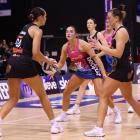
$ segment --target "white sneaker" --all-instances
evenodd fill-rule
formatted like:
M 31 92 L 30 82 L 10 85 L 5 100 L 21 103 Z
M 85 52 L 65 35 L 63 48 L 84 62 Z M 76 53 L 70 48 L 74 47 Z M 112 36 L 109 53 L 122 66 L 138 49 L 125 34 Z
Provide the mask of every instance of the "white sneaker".
M 80 110 L 78 106 L 77 108 L 75 105 L 73 107 L 69 109 L 66 113 L 69 115 L 78 114 L 80 114 Z
M 121 114 L 119 109 L 118 111 L 114 112 L 115 116 L 114 117 L 114 122 L 115 124 L 119 124 L 123 121 L 122 120 Z
M 128 113 L 134 113 L 134 110 L 131 105 L 130 107 L 129 105 L 128 109 Z
M 106 116 L 107 114 L 107 116 L 112 115 L 113 111 L 109 106 L 108 108 Z
M 66 113 L 63 112 L 55 118 L 55 121 L 60 122 L 65 122 L 69 120 L 69 119 Z
M 53 134 L 57 134 L 63 132 L 63 128 L 61 126 L 58 122 L 54 122 L 51 126 L 51 133 Z
M 90 137 L 104 137 L 105 135 L 103 128 L 95 127 L 91 130 L 86 132 L 84 132 L 84 134 L 85 136 Z

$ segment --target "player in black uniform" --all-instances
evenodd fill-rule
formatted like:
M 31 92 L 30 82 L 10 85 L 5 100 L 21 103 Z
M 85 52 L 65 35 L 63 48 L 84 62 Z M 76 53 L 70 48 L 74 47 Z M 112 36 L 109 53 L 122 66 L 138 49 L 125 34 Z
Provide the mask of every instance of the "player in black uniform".
M 62 132 L 62 128 L 61 127 L 54 119 L 54 115 L 51 107 L 50 102 L 46 94 L 41 78 L 38 73 L 36 68 L 35 65 L 34 61 L 36 61 L 40 63 L 46 62 L 51 65 L 55 63 L 56 63 L 56 61 L 47 57 L 46 57 L 41 53 L 40 48 L 41 39 L 42 35 L 42 31 L 39 27 L 45 25 L 47 13 L 46 14 L 45 10 L 39 7 L 34 7 L 36 8 L 33 8 L 29 16 L 31 23 L 28 24 L 24 26 L 22 30 L 19 34 L 15 43 L 15 45 L 13 48 L 13 53 L 8 62 L 7 68 L 6 70 L 8 81 L 10 99 L 3 105 L 0 111 L 0 119 L 4 119 L 6 116 L 16 104 L 18 101 L 20 93 L 20 85 L 21 81 L 23 81 L 29 85 L 36 93 L 40 99 L 42 105 L 44 110 L 48 117 L 51 123 L 51 133 L 58 133 Z
M 133 71 L 132 64 L 130 47 L 129 36 L 128 32 L 122 23 L 123 23 L 124 15 L 122 11 L 120 9 L 114 8 L 108 12 L 107 18 L 112 27 L 115 29 L 115 33 L 113 37 L 112 43 L 112 47 L 110 49 L 108 45 L 103 45 L 96 40 L 95 39 L 93 45 L 97 48 L 101 49 L 105 53 L 114 57 L 114 65 L 113 70 L 105 80 L 103 84 L 103 89 L 102 93 L 100 97 L 98 112 L 98 117 L 96 127 L 89 131 L 84 133 L 86 137 L 87 136 L 94 136 L 92 137 L 99 136 L 105 136 L 104 129 L 103 131 L 103 126 L 106 114 L 107 113 L 108 99 L 120 86 L 122 88 L 121 92 L 125 98 L 134 109 L 136 113 L 140 116 L 140 105 L 132 96 L 132 86 L 131 81 L 133 77 Z

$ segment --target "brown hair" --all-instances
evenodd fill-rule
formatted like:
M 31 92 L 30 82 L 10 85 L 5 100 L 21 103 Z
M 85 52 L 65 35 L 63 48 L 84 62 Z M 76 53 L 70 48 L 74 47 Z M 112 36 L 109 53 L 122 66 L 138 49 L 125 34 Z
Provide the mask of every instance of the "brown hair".
M 97 24 L 96 20 L 93 18 L 91 17 L 86 20 L 91 20 L 96 24 Z
M 74 29 L 76 36 L 76 38 L 79 38 L 77 30 L 75 26 L 74 25 L 71 25 L 67 26 L 66 31 L 68 27 L 71 27 Z
M 109 11 L 110 12 L 111 12 L 114 17 L 117 16 L 118 16 L 120 21 L 123 21 L 126 15 L 126 11 L 124 9 L 118 8 L 114 8 Z
M 46 12 L 43 8 L 37 7 L 36 7 L 32 9 L 28 17 L 31 22 L 32 22 L 38 18 L 40 16 L 44 16 Z

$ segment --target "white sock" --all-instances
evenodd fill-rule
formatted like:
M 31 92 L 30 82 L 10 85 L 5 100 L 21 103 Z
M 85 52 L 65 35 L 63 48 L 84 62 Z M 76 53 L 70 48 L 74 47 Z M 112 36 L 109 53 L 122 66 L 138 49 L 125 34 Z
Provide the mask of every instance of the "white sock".
M 109 109 L 113 110 L 115 108 L 111 108 L 109 105 L 108 108 Z
M 52 124 L 56 123 L 55 119 L 51 119 L 53 120 L 50 120 L 51 125 Z
M 115 111 L 113 112 L 119 112 L 119 111 L 118 107 L 114 106 L 113 110 Z
M 77 104 L 74 105 L 75 108 L 79 108 L 79 105 Z
M 96 129 L 100 131 L 104 130 L 102 129 L 104 128 L 96 126 Z
M 64 117 L 68 115 L 67 114 L 66 111 L 63 111 L 63 109 L 60 115 Z

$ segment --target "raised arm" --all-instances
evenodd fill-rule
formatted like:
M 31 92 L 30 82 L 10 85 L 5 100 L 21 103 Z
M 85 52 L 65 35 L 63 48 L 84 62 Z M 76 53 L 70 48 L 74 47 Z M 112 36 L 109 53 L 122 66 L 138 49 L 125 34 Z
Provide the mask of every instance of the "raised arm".
M 127 42 L 129 37 L 128 34 L 128 33 L 125 28 L 120 29 L 117 33 L 115 38 L 116 42 L 116 48 L 113 49 L 112 47 L 112 49 L 107 46 L 109 45 L 102 44 L 97 41 L 95 41 L 95 47 L 102 50 L 103 51 L 107 54 L 115 57 L 121 58 L 122 55 L 125 47 L 125 43 Z

